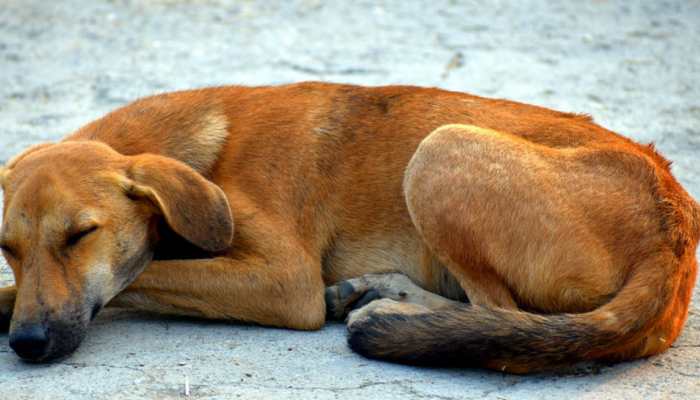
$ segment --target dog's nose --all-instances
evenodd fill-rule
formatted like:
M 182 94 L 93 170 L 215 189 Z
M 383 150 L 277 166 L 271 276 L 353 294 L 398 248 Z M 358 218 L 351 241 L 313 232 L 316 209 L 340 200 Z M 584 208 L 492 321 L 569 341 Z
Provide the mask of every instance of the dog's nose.
M 44 327 L 40 324 L 25 325 L 13 330 L 9 339 L 10 346 L 20 358 L 30 361 L 36 361 L 42 358 L 47 352 L 49 345 L 49 341 Z

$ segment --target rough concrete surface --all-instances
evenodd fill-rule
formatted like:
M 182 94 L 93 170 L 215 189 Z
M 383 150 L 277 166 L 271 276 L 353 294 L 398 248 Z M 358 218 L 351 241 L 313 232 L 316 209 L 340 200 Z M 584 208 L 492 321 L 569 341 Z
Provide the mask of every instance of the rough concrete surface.
M 175 89 L 224 84 L 268 84 L 307 80 L 324 80 L 371 84 L 401 83 L 434 86 L 534 103 L 562 110 L 591 113 L 600 124 L 644 142 L 654 141 L 674 163 L 674 173 L 694 196 L 700 197 L 700 1 L 634 1 L 384 1 L 82 1 L 0 0 L 0 5 L 0 161 L 31 144 L 59 138 L 100 115 L 139 96 Z M 20 362 L 8 347 L 6 334 L 0 335 L 0 399 L 180 398 L 188 381 L 192 398 L 298 398 L 311 399 L 374 398 L 421 399 L 700 398 L 700 304 L 697 291 L 685 332 L 669 352 L 652 359 L 613 366 L 581 367 L 555 374 L 520 377 L 475 370 L 438 370 L 407 367 L 362 359 L 346 348 L 343 325 L 335 324 L 311 333 L 192 320 L 172 319 L 108 310 L 93 325 L 87 340 L 73 357 L 53 365 L 30 365 Z M 3 282 L 10 285 L 12 277 L 4 266 Z

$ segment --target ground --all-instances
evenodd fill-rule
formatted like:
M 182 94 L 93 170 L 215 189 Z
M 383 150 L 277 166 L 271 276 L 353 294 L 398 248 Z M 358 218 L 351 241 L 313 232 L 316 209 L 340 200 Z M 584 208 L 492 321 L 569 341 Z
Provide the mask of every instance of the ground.
M 568 111 L 588 113 L 604 126 L 644 142 L 653 141 L 674 163 L 674 173 L 694 197 L 700 197 L 700 7 L 699 1 L 490 1 L 235 1 L 80 1 L 3 0 L 0 15 L 0 162 L 31 144 L 55 140 L 104 113 L 139 96 L 175 89 L 224 84 L 268 84 L 308 80 L 326 80 L 376 85 L 400 83 L 442 87 L 492 97 L 503 97 Z M 73 357 L 52 365 L 29 365 L 19 361 L 7 346 L 7 335 L 0 335 L 0 399 L 181 398 L 188 382 L 192 398 L 414 399 L 681 398 L 700 398 L 700 301 L 697 292 L 683 336 L 667 353 L 651 359 L 612 366 L 581 367 L 555 374 L 520 377 L 475 370 L 437 370 L 408 367 L 366 360 L 348 351 L 343 325 L 333 324 L 318 332 L 306 333 L 231 324 L 162 318 L 109 310 L 99 317 L 82 347 Z M 0 280 L 9 285 L 12 279 L 5 266 Z

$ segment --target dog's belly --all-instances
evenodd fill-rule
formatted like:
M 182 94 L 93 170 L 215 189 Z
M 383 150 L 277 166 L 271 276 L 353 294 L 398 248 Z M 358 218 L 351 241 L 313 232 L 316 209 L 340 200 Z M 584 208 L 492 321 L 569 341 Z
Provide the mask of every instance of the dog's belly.
M 392 235 L 378 235 L 361 239 L 336 240 L 323 257 L 323 275 L 326 285 L 332 285 L 338 282 L 368 274 L 376 274 L 398 272 L 405 274 L 415 283 L 427 290 L 457 300 L 466 300 L 466 295 L 456 279 L 430 253 L 416 232 L 405 232 Z
M 417 236 L 408 234 L 397 234 L 389 236 L 381 235 L 376 235 L 359 239 L 351 238 L 345 239 L 341 236 L 335 240 L 333 244 L 326 252 L 323 259 L 323 273 L 326 284 L 333 284 L 339 281 L 361 276 L 366 274 L 377 273 L 400 272 L 405 274 L 417 283 L 422 285 L 426 284 L 424 275 L 421 271 L 422 243 Z

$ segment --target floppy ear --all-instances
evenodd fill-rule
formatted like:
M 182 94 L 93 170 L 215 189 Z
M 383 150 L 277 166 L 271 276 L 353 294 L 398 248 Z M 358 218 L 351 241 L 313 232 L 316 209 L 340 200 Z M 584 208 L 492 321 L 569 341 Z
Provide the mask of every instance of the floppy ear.
M 207 251 L 223 251 L 231 245 L 234 227 L 232 215 L 228 201 L 222 189 L 202 176 L 190 167 L 183 163 L 171 158 L 150 154 L 142 154 L 131 157 L 132 162 L 127 172 L 128 180 L 123 185 L 129 195 L 136 198 L 149 200 L 161 213 L 172 230 L 193 244 Z

